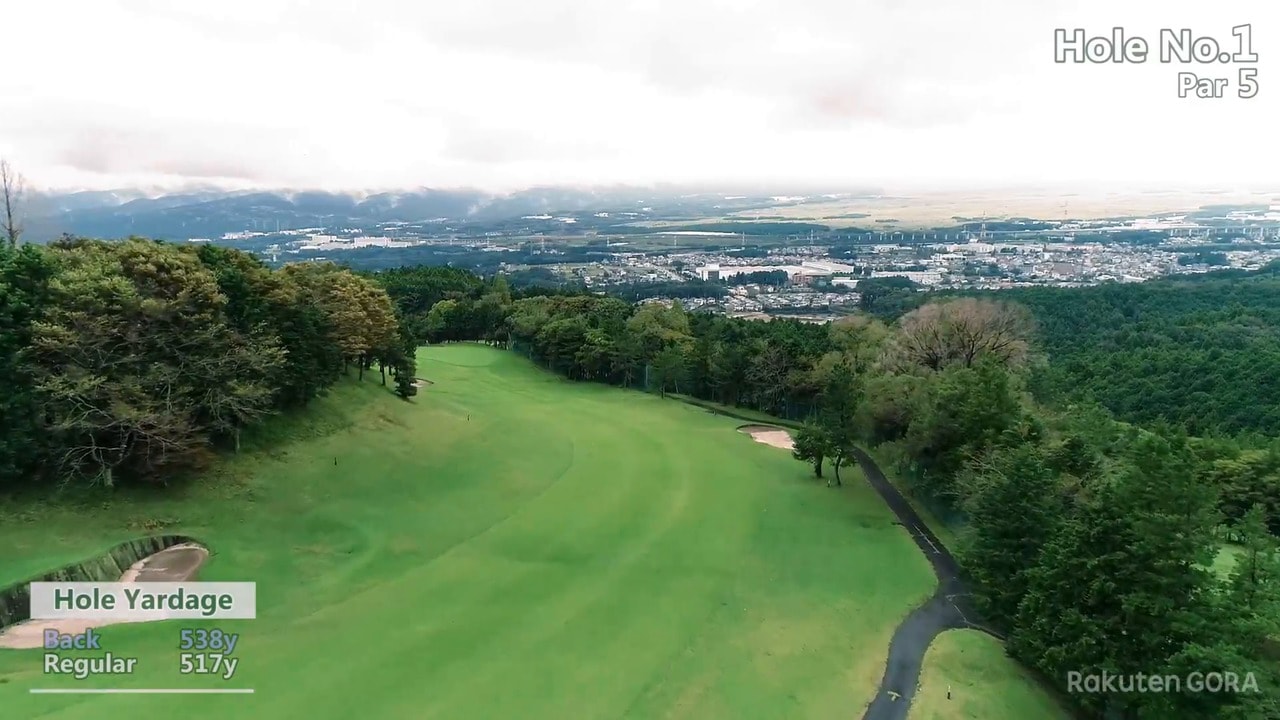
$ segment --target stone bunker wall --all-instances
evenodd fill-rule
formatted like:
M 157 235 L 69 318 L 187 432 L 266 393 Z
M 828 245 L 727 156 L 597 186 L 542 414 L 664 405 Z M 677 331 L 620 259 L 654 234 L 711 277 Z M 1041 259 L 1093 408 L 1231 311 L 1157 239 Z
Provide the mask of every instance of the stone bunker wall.
M 85 561 L 71 564 L 50 573 L 0 589 L 0 629 L 30 619 L 30 582 L 118 582 L 127 569 L 139 561 L 165 549 L 180 544 L 198 542 L 189 537 L 180 535 L 162 535 L 137 539 L 119 544 L 98 557 Z

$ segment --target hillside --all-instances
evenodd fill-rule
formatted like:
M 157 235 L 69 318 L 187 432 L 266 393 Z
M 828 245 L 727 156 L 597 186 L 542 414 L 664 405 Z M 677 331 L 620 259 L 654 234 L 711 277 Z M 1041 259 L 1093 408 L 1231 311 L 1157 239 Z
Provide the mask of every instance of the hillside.
M 434 343 L 477 338 L 509 346 L 572 380 L 672 392 L 804 422 L 794 437 L 794 456 L 831 485 L 868 444 L 893 465 L 904 488 L 960 530 L 956 553 L 983 623 L 1001 630 L 1011 654 L 1068 693 L 1067 674 L 1074 668 L 1112 667 L 1133 675 L 1153 666 L 1205 670 L 1230 663 L 1258 683 L 1270 682 L 1276 671 L 1271 648 L 1279 631 L 1275 578 L 1280 578 L 1277 530 L 1280 452 L 1272 439 L 1252 437 L 1190 438 L 1184 429 L 1157 422 L 1146 428 L 1116 420 L 1096 405 L 1037 402 L 1030 388 L 1044 389 L 1044 358 L 1036 343 L 1036 315 L 1007 295 L 986 298 L 933 296 L 889 327 L 870 316 L 852 316 L 826 326 L 780 320 L 764 323 L 687 312 L 678 304 L 632 306 L 613 297 L 577 295 L 512 298 L 501 279 L 435 303 L 419 322 Z M 1246 694 L 1076 694 L 1070 700 L 1085 714 L 1154 712 L 1166 717 L 1263 717 L 1277 709 L 1274 696 Z M 1248 560 L 1235 562 L 1236 572 L 1213 571 L 1226 540 L 1240 543 Z M 1177 609 L 1134 617 L 1132 607 Z
M 618 232 L 637 231 L 626 224 L 631 221 L 664 218 L 691 219 L 722 216 L 731 211 L 767 206 L 776 201 L 764 196 L 726 198 L 722 192 L 678 191 L 668 187 L 612 187 L 588 189 L 537 187 L 510 193 L 498 193 L 467 189 L 416 188 L 393 192 L 358 193 L 297 190 L 226 191 L 209 189 L 152 196 L 134 188 L 107 192 L 88 192 L 32 194 L 28 210 L 27 239 L 42 243 L 65 234 L 106 238 L 141 236 L 166 239 L 217 238 L 226 233 L 355 227 L 366 228 L 395 223 L 436 228 L 432 222 L 499 223 L 550 213 L 586 214 L 588 221 L 598 212 L 624 214 L 606 223 L 618 226 Z
M 242 635 L 244 667 L 231 685 L 256 689 L 252 698 L 148 697 L 150 711 L 204 719 L 247 711 L 257 716 L 369 717 L 659 717 L 828 716 L 855 713 L 874 693 L 892 627 L 933 588 L 927 564 L 867 485 L 851 481 L 847 493 L 834 497 L 806 478 L 806 467 L 734 430 L 737 422 L 675 401 L 559 380 L 512 354 L 476 346 L 429 348 L 419 356 L 420 371 L 434 382 L 412 403 L 398 402 L 374 382 L 344 382 L 305 415 L 321 425 L 295 427 L 290 440 L 230 461 L 173 496 L 117 495 L 108 501 L 52 507 L 0 517 L 0 542 L 21 552 L 0 557 L 0 580 L 11 581 L 134 535 L 139 520 L 162 520 L 166 531 L 196 535 L 215 550 L 201 580 L 257 580 L 259 619 L 218 624 Z M 54 682 L 38 673 L 32 651 L 0 651 L 0 679 L 13 712 L 50 718 L 125 717 L 136 713 L 136 700 L 114 697 L 75 700 L 28 695 L 25 690 Z M 125 687 L 208 686 L 168 665 L 175 629 L 167 625 L 118 625 L 101 631 L 115 653 L 155 659 L 134 676 L 86 681 Z
M 363 664 L 403 681 L 426 641 L 444 650 L 413 671 L 438 686 L 442 715 L 478 708 L 469 678 L 543 663 L 555 673 L 525 677 L 542 683 L 547 712 L 564 714 L 570 693 L 557 682 L 604 683 L 572 659 L 597 649 L 628 678 L 597 692 L 600 713 L 742 715 L 748 706 L 825 715 L 861 703 L 869 720 L 902 716 L 923 660 L 922 699 L 937 711 L 936 678 L 954 677 L 978 694 L 973 664 L 1016 686 L 1021 674 L 1001 671 L 989 641 L 959 660 L 951 645 L 926 658 L 932 632 L 981 627 L 1007 639 L 1005 651 L 1059 688 L 1075 667 L 1235 667 L 1273 683 L 1279 548 L 1280 447 L 1263 437 L 1193 437 L 1163 422 L 1143 428 L 1053 393 L 1057 356 L 1044 354 L 1046 332 L 1070 350 L 1081 310 L 1046 324 L 1009 294 L 985 298 L 932 296 L 890 324 L 861 314 L 824 326 L 791 321 L 753 322 L 600 295 L 524 290 L 453 268 L 410 268 L 364 275 L 317 263 L 272 270 L 233 250 L 131 242 L 62 241 L 47 248 L 0 249 L 5 371 L 15 389 L 2 408 L 12 428 L 1 447 L 8 511 L 0 530 L 19 551 L 0 559 L 0 575 L 16 582 L 138 534 L 174 533 L 211 544 L 210 578 L 285 577 L 264 595 L 262 628 L 286 627 L 268 656 L 267 686 L 286 697 L 285 646 L 323 655 L 333 649 L 301 636 L 286 609 L 327 623 L 389 613 L 401 630 Z M 1069 698 L 1080 710 L 1258 717 L 1275 710 L 1275 697 L 1250 695 L 1076 695 Z M 377 414 L 291 445 L 259 441 L 281 421 L 332 409 L 356 387 L 380 394 Z M 745 440 L 730 415 L 793 420 L 789 454 Z M 863 448 L 872 449 L 900 486 L 952 525 L 932 534 Z M 307 671 L 338 689 L 348 675 L 375 685 L 382 679 L 313 661 Z M 1189 308 L 1230 289 L 1219 275 L 1188 284 Z M 1243 278 L 1236 297 L 1265 309 L 1266 274 Z M 155 650 L 144 630 L 112 629 L 123 649 Z M 848 648 L 882 647 L 891 636 L 889 662 Z M 1188 313 L 1169 312 L 1158 332 L 1173 332 Z M 490 709 L 507 715 L 516 701 L 498 692 Z M 1178 299 L 1134 307 L 1158 316 Z M 17 665 L 1 682 L 34 683 Z M 614 632 L 625 633 L 627 654 L 606 644 Z M 385 633 L 385 626 L 353 620 L 360 633 Z M 452 624 L 405 618 L 417 608 Z M 1157 285 L 1092 293 L 1159 293 Z M 392 371 L 398 401 L 375 366 Z M 1134 617 L 1134 606 L 1177 609 Z M 693 398 L 710 413 L 663 397 Z M 563 654 L 531 658 L 550 643 Z M 1210 313 L 1207 329 L 1230 324 Z M 971 713 L 1002 714 L 971 702 Z M 1040 704 L 1019 691 L 1017 705 Z

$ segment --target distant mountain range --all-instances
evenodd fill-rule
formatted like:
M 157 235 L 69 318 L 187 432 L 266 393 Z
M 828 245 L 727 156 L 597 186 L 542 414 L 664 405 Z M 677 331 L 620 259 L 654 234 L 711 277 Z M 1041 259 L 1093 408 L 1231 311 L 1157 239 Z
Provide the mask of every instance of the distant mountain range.
M 531 215 L 594 212 L 635 212 L 641 217 L 684 219 L 718 216 L 734 211 L 802 201 L 802 196 L 738 195 L 702 192 L 681 194 L 676 189 L 626 188 L 587 190 L 564 188 L 538 188 L 502 195 L 473 190 L 422 189 L 391 193 L 353 194 L 314 191 L 201 191 L 150 197 L 138 190 L 91 191 L 60 194 L 33 194 L 27 201 L 26 235 L 30 241 L 44 242 L 66 233 L 107 239 L 136 235 L 162 239 L 217 238 L 228 232 L 266 231 L 315 227 L 367 229 L 386 223 L 414 223 L 445 219 L 456 222 L 481 223 L 500 221 Z

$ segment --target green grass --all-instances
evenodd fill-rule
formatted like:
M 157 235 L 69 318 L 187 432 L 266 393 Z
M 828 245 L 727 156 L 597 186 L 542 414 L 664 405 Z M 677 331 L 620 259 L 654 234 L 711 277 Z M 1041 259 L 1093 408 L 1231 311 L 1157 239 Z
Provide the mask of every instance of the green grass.
M 1224 580 L 1229 579 L 1241 555 L 1245 551 L 1238 545 L 1224 543 L 1220 548 L 1209 570 L 1219 578 Z
M 918 692 L 910 716 L 914 720 L 973 718 L 983 720 L 1020 720 L 1024 718 L 1071 718 L 1070 714 L 1059 705 L 1040 681 L 1014 660 L 1007 656 L 1000 641 L 978 631 L 961 630 L 943 633 L 931 645 L 923 668 Z M 902 482 L 893 476 L 893 466 L 881 452 L 868 448 L 869 453 L 891 481 L 899 488 L 920 517 L 946 547 L 953 550 L 960 546 L 957 532 L 906 491 Z M 744 420 L 793 427 L 797 425 L 756 411 L 740 409 L 678 395 L 684 401 Z M 1235 557 L 1228 546 L 1219 557 L 1214 569 L 1222 565 L 1228 573 Z M 964 703 L 956 693 L 953 701 L 947 701 L 946 694 L 948 683 L 956 690 L 967 684 Z M 994 695 L 981 703 L 972 702 L 972 697 Z
M 1071 716 L 1051 695 L 1040 687 L 1036 679 L 1006 654 L 1000 641 L 976 630 L 953 630 L 942 633 L 932 643 L 925 658 L 918 689 L 909 714 L 909 720 L 992 720 L 1003 719 L 1068 720 Z
M 839 491 L 811 480 L 807 466 L 734 430 L 740 421 L 656 396 L 558 380 L 515 355 L 468 344 L 423 350 L 418 374 L 436 382 L 407 404 L 373 382 L 343 384 L 307 415 L 282 423 L 274 445 L 228 461 L 195 483 L 160 494 L 122 494 L 73 506 L 17 503 L 0 515 L 0 582 L 11 582 L 94 553 L 156 524 L 204 539 L 214 552 L 200 579 L 258 582 L 258 620 L 199 624 L 240 632 L 241 667 L 229 686 L 255 688 L 249 696 L 30 696 L 28 688 L 75 686 L 75 681 L 41 675 L 39 651 L 0 651 L 0 696 L 6 716 L 56 719 L 145 717 L 224 718 L 752 718 L 856 716 L 876 691 L 892 629 L 935 588 L 929 566 L 871 489 L 854 477 Z M 92 687 L 206 687 L 220 682 L 178 675 L 178 630 L 194 622 L 105 627 L 103 649 L 140 659 L 136 676 L 82 681 Z
M 893 475 L 893 464 L 885 459 L 884 454 L 866 445 L 867 451 L 873 458 L 889 480 L 901 491 L 916 512 L 938 539 L 949 549 L 955 551 L 959 546 L 959 539 L 956 529 L 941 520 L 925 505 L 909 493 L 902 482 Z M 683 401 L 742 421 L 776 425 L 785 428 L 797 429 L 803 426 L 801 422 L 786 420 L 758 411 L 730 406 L 689 396 L 670 393 L 668 394 Z M 826 464 L 830 470 L 830 460 Z
M 896 475 L 893 463 L 889 462 L 884 453 L 874 448 L 868 448 L 867 450 L 888 479 L 904 496 L 920 518 L 934 535 L 954 554 L 960 550 L 960 539 L 958 530 L 942 520 L 924 503 L 910 492 L 904 481 Z
M 744 421 L 795 429 L 803 428 L 803 423 L 779 418 L 760 411 L 737 407 L 676 393 L 668 393 L 669 396 L 698 407 L 732 418 Z

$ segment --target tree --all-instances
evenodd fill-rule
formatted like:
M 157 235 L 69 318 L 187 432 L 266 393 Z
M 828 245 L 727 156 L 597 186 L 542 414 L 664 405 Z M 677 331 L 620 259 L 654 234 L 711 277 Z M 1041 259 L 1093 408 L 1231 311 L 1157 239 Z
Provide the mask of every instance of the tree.
M 890 331 L 882 322 L 870 316 L 862 314 L 852 314 L 833 321 L 829 327 L 830 343 L 850 361 L 855 371 L 860 374 L 869 371 L 877 358 L 883 351 L 883 347 L 890 337 Z
M 460 302 L 456 299 L 446 299 L 438 302 L 432 306 L 426 316 L 425 327 L 427 334 L 425 338 L 428 342 L 439 343 L 457 339 L 464 332 Z
M 206 382 L 202 383 L 202 392 L 197 401 L 195 420 L 217 436 L 230 437 L 236 452 L 240 451 L 242 430 L 260 422 L 273 411 L 276 389 L 270 380 L 285 363 L 286 354 L 277 337 L 269 335 L 243 337 L 233 333 L 226 333 L 224 337 L 212 338 L 223 347 L 221 354 L 205 359 L 207 366 L 202 373 Z M 184 372 L 192 372 L 190 366 Z
M 1054 533 L 1066 510 L 1057 475 L 1049 466 L 1040 447 L 1025 444 L 979 461 L 961 482 L 966 495 L 963 504 L 968 520 L 960 556 L 961 562 L 974 582 L 986 616 L 1003 623 L 1013 622 L 1026 591 L 1028 571 L 1036 566 L 1043 546 Z
M 605 330 L 598 328 L 588 328 L 582 345 L 574 357 L 575 363 L 582 371 L 583 379 L 590 380 L 602 380 L 607 378 L 610 373 L 615 352 L 613 340 Z
M 742 342 L 731 342 L 718 347 L 712 360 L 714 384 L 720 391 L 712 399 L 734 405 L 741 405 L 751 388 L 752 353 L 757 352 L 758 348 L 748 346 Z
M 416 355 L 418 343 L 408 325 L 402 323 L 399 328 L 398 338 L 399 343 L 395 353 L 389 358 L 395 380 L 395 393 L 404 400 L 408 400 L 418 393 L 416 370 Z
M 784 349 L 776 345 L 762 343 L 763 347 L 749 362 L 746 375 L 746 379 L 754 389 L 753 398 L 760 409 L 771 414 L 778 414 L 783 410 L 782 405 L 788 386 L 788 382 L 794 365 Z
M 1031 315 L 1021 306 L 985 299 L 962 298 L 943 302 L 931 303 L 910 312 L 902 318 L 886 359 L 893 367 L 904 368 L 915 366 L 937 371 L 954 363 L 970 368 L 981 359 L 989 358 L 1006 367 L 1018 366 L 1026 360 L 1032 325 Z
M 676 392 L 680 392 L 680 384 L 687 377 L 688 371 L 685 355 L 681 347 L 677 345 L 672 345 L 659 352 L 653 362 L 652 368 L 654 379 L 657 385 L 661 397 L 665 398 L 665 393 L 668 387 L 672 387 Z
M 697 338 L 690 349 L 688 355 L 688 377 L 690 393 L 698 397 L 717 397 L 721 379 L 716 371 L 716 357 L 719 345 L 711 338 L 704 335 Z
M 688 341 L 691 335 L 688 317 L 678 302 L 669 308 L 655 303 L 646 304 L 638 308 L 632 316 L 627 320 L 626 327 L 629 333 L 635 336 L 643 353 L 644 361 L 651 361 L 664 349 L 674 344 Z
M 360 377 L 378 354 L 385 354 L 395 343 L 396 311 L 386 291 L 368 279 L 329 263 L 288 264 L 284 269 L 286 276 L 295 282 L 304 301 L 313 304 L 323 312 L 329 331 L 327 340 L 337 346 L 345 368 L 352 362 L 357 363 Z
M 134 476 L 161 481 L 169 471 L 196 467 L 206 459 L 208 438 L 200 429 L 201 419 L 236 416 L 235 410 L 219 413 L 220 394 L 254 363 L 271 360 L 228 350 L 232 332 L 221 315 L 225 302 L 212 275 L 191 252 L 139 239 L 120 243 L 90 243 L 59 251 L 65 270 L 50 282 L 51 304 L 43 319 L 35 324 L 33 352 L 40 369 L 38 388 L 44 393 L 54 435 L 60 447 L 60 466 L 66 474 L 91 477 L 107 485 L 114 485 L 116 469 L 124 469 Z M 256 405 L 262 393 L 243 389 L 248 405 Z M 256 382 L 251 374 L 243 382 Z
M 1234 529 L 1241 542 L 1241 548 L 1230 577 L 1231 596 L 1247 621 L 1260 624 L 1254 635 L 1259 638 L 1280 636 L 1280 545 L 1269 529 L 1265 507 L 1259 504 L 1249 508 Z
M 363 372 L 374 360 L 383 360 L 394 355 L 399 344 L 399 332 L 400 326 L 394 305 L 385 291 L 363 278 L 356 278 L 360 283 L 356 290 L 362 318 L 361 330 L 363 335 L 364 352 L 359 356 L 360 370 L 359 378 L 363 380 Z M 385 386 L 385 371 L 382 380 Z
M 1249 449 L 1229 457 L 1218 459 L 1210 463 L 1203 473 L 1206 482 L 1219 489 L 1219 507 L 1229 522 L 1241 520 L 1253 505 L 1261 504 L 1270 520 L 1272 533 L 1280 533 L 1280 453 L 1272 447 L 1264 449 Z
M 615 344 L 611 364 L 611 371 L 620 381 L 624 387 L 631 387 L 634 383 L 644 367 L 643 350 L 639 340 L 630 332 L 624 332 Z
M 906 449 L 911 459 L 916 490 L 937 499 L 952 503 L 956 498 L 955 478 L 966 462 L 979 457 L 988 450 L 1012 439 L 1006 433 L 1017 426 L 1022 410 L 1006 370 L 992 362 L 984 362 L 973 368 L 955 366 L 931 377 L 925 392 L 921 395 L 920 406 L 915 410 L 905 439 Z
M 540 354 L 544 356 L 553 370 L 563 373 L 571 378 L 581 377 L 580 367 L 578 363 L 580 348 L 584 345 L 589 329 L 587 319 L 580 315 L 567 315 L 558 317 L 543 326 L 535 338 Z
M 801 461 L 812 463 L 815 477 L 819 479 L 823 478 L 823 463 L 825 458 L 834 454 L 832 449 L 830 440 L 821 427 L 813 423 L 807 423 L 795 433 L 793 440 L 793 457 Z
M 220 292 L 228 299 L 224 309 L 228 324 L 241 336 L 256 344 L 279 345 L 284 360 L 273 368 L 270 363 L 265 368 L 274 372 L 264 380 L 273 388 L 272 403 L 284 407 L 300 406 L 316 396 L 322 388 L 336 380 L 343 366 L 340 351 L 331 341 L 332 328 L 322 310 L 309 301 L 295 274 L 271 271 L 257 258 L 243 251 L 212 245 L 200 245 L 196 254 L 201 263 L 214 273 Z
M 824 446 L 833 459 L 834 485 L 841 486 L 840 468 L 851 457 L 857 433 L 856 421 L 860 395 L 857 379 L 849 365 L 842 363 L 832 368 L 820 396 L 817 424 L 825 441 Z
M 1143 433 L 1133 440 L 1115 477 L 1099 485 L 1047 544 L 1038 564 L 1027 574 L 1027 588 L 1009 644 L 1014 654 L 1054 678 L 1065 679 L 1068 671 L 1102 667 L 1119 675 L 1149 674 L 1152 668 L 1167 668 L 1197 640 L 1202 620 L 1212 609 L 1207 603 L 1213 580 L 1205 569 L 1216 547 L 1212 530 L 1217 521 L 1212 490 L 1195 479 L 1186 440 Z M 1200 717 L 1184 711 L 1161 715 L 1156 709 L 1162 700 L 1155 695 L 1080 695 L 1079 702 L 1087 709 L 1098 713 L 1107 707 L 1124 717 Z M 1198 667 L 1201 672 L 1223 668 Z
M 918 376 L 873 374 L 866 381 L 865 401 L 859 411 L 859 422 L 860 434 L 873 444 L 878 444 L 897 441 L 906 437 L 916 412 L 922 406 L 920 396 L 928 387 L 928 380 Z
M 36 387 L 40 372 L 33 357 L 34 324 L 47 312 L 50 299 L 49 285 L 57 270 L 49 254 L 29 245 L 18 250 L 0 242 L 0 389 L 0 426 L 5 429 L 0 435 L 0 488 L 47 477 L 50 464 L 46 455 L 50 441 L 43 398 Z
M 859 281 L 856 288 L 860 296 L 859 306 L 862 311 L 882 318 L 893 318 L 917 304 L 920 296 L 915 291 L 918 285 L 907 278 L 897 277 L 868 278 Z M 866 275 L 871 273 L 868 266 Z
M 344 361 L 358 361 L 362 373 L 375 359 L 401 371 L 403 382 L 412 385 L 414 344 L 385 291 L 363 277 L 327 264 L 272 271 L 248 254 L 225 248 L 168 244 L 137 238 L 111 243 L 67 236 L 46 246 L 16 247 L 0 241 L 0 385 L 0 419 L 6 431 L 0 441 L 0 485 L 45 478 L 82 479 L 107 485 L 136 481 L 166 483 L 178 474 L 203 466 L 218 444 L 239 448 L 242 429 L 257 425 L 278 409 L 306 403 L 339 377 Z
M 406 359 L 394 367 L 395 385 L 395 391 L 398 396 L 406 400 L 416 395 L 418 390 L 414 376 L 414 365 L 413 361 Z
M 21 235 L 23 230 L 21 220 L 21 206 L 25 192 L 25 183 L 23 177 L 13 169 L 6 159 L 0 158 L 0 192 L 3 196 L 3 229 L 4 235 L 10 247 L 15 248 L 19 246 Z

